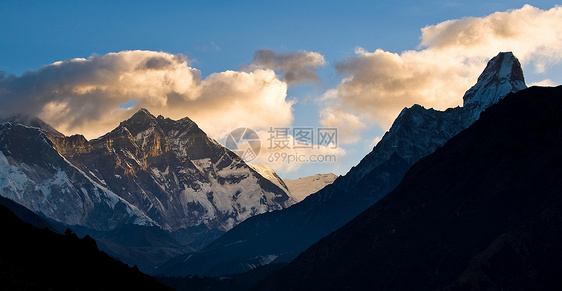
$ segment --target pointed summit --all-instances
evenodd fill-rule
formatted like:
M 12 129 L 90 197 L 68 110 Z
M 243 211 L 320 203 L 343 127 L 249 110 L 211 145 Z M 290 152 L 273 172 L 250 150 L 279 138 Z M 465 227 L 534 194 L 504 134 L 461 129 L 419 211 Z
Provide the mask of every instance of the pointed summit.
M 489 61 L 485 69 L 478 79 L 477 83 L 465 93 L 463 97 L 464 103 L 464 107 L 470 108 L 473 112 L 475 118 L 478 118 L 481 112 L 490 106 L 496 103 L 510 93 L 518 91 L 527 88 L 520 62 L 511 52 L 501 52 Z
M 154 120 L 155 118 L 155 116 L 150 113 L 147 109 L 143 108 L 142 108 L 134 114 L 129 120 Z

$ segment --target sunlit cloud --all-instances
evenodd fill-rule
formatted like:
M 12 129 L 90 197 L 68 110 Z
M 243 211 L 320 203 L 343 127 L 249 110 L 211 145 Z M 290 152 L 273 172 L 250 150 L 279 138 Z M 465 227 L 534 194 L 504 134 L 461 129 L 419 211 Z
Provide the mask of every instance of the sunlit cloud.
M 349 130 L 355 130 L 355 133 L 349 132 L 351 142 L 356 141 L 358 133 L 364 127 L 356 125 L 376 124 L 386 131 L 402 109 L 417 103 L 429 108 L 443 109 L 454 106 L 461 105 L 463 93 L 473 85 L 484 68 L 488 60 L 502 51 L 512 51 L 524 65 L 531 66 L 537 72 L 543 72 L 562 60 L 562 11 L 562 7 L 557 6 L 549 10 L 543 10 L 526 5 L 520 9 L 499 12 L 483 17 L 473 17 L 447 21 L 422 28 L 421 43 L 417 50 L 409 50 L 398 54 L 378 49 L 371 52 L 361 48 L 356 48 L 356 55 L 337 64 L 336 69 L 344 78 L 337 88 L 329 91 L 322 97 L 323 105 L 320 115 L 323 123 L 345 123 L 344 120 L 350 120 Z
M 123 51 L 99 56 L 95 55 L 85 59 L 75 59 L 57 62 L 46 66 L 36 71 L 26 73 L 20 77 L 12 76 L 0 76 L 0 114 L 7 115 L 18 113 L 25 113 L 38 116 L 65 134 L 82 133 L 88 138 L 94 138 L 112 129 L 140 108 L 146 108 L 154 114 L 177 119 L 188 116 L 210 135 L 217 138 L 221 137 L 234 128 L 243 126 L 259 129 L 271 126 L 289 126 L 293 120 L 292 107 L 294 101 L 287 99 L 287 83 L 279 79 L 272 69 L 256 68 L 251 71 L 227 71 L 213 74 L 202 80 L 200 70 L 190 67 L 188 60 L 184 56 L 152 51 Z
M 562 28 L 559 24 L 562 19 L 562 6 L 556 6 L 549 10 L 543 10 L 526 4 L 521 9 L 509 10 L 505 12 L 497 12 L 484 17 L 471 17 L 455 20 L 446 21 L 435 25 L 423 28 L 421 46 L 442 53 L 462 55 L 469 57 L 479 57 L 493 55 L 500 51 L 513 51 L 524 64 L 531 63 L 537 72 L 542 72 L 550 65 L 558 63 L 562 60 Z
M 354 143 L 360 140 L 361 137 L 358 133 L 365 128 L 365 125 L 358 116 L 346 111 L 341 110 L 336 107 L 326 107 L 321 112 L 321 118 L 320 122 L 322 126 L 338 128 L 339 137 L 342 144 L 347 144 Z M 331 98 L 331 93 L 337 93 L 332 90 L 327 92 L 321 100 L 330 104 L 334 104 L 338 100 Z

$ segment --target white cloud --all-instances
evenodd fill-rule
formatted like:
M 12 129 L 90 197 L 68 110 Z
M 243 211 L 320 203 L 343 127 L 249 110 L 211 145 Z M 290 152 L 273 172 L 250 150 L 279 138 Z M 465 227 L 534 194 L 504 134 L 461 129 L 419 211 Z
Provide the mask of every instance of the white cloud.
M 124 51 L 100 56 L 92 56 L 87 59 L 75 59 L 53 63 L 33 72 L 28 72 L 20 77 L 10 76 L 0 77 L 0 100 L 3 105 L 0 109 L 0 113 L 6 115 L 18 112 L 37 115 L 65 134 L 80 133 L 90 138 L 96 137 L 112 129 L 143 106 L 154 114 L 158 114 L 177 119 L 188 116 L 210 135 L 216 137 L 221 137 L 234 128 L 242 126 L 258 129 L 273 126 L 289 126 L 293 120 L 292 109 L 293 101 L 287 99 L 287 84 L 278 79 L 274 71 L 269 69 L 255 69 L 249 72 L 231 71 L 216 73 L 202 80 L 199 70 L 190 67 L 185 57 L 162 52 L 146 51 Z M 118 106 L 135 99 L 136 104 L 126 110 Z
M 423 28 L 420 47 L 416 50 L 405 51 L 399 54 L 385 51 L 380 49 L 370 52 L 358 47 L 356 56 L 349 58 L 336 65 L 337 71 L 346 77 L 336 89 L 328 91 L 323 98 L 323 107 L 320 114 L 324 123 L 340 122 L 349 124 L 349 130 L 355 130 L 355 133 L 347 132 L 352 137 L 349 141 L 356 141 L 355 136 L 363 127 L 357 124 L 375 123 L 386 130 L 402 109 L 417 103 L 429 108 L 444 109 L 452 106 L 461 105 L 463 93 L 474 84 L 490 58 L 502 51 L 511 51 L 519 58 L 523 65 L 532 65 L 538 73 L 547 70 L 550 65 L 559 63 L 562 59 L 562 7 L 557 6 L 549 10 L 541 10 L 526 4 L 520 9 L 499 12 L 483 17 L 473 17 L 447 21 Z

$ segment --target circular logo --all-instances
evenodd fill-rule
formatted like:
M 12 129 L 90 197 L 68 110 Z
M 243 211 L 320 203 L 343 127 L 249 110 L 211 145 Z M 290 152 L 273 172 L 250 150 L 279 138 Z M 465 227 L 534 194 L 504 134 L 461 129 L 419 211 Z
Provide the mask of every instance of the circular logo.
M 261 149 L 261 142 L 259 137 L 257 133 L 253 130 L 249 128 L 237 128 L 228 134 L 225 141 L 225 146 L 231 150 L 247 162 L 254 160 L 259 154 Z

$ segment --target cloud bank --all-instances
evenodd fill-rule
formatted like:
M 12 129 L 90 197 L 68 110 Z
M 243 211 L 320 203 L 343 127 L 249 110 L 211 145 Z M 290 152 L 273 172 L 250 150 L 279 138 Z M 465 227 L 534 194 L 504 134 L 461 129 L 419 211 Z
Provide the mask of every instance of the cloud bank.
M 323 126 L 340 126 L 340 132 L 346 132 L 350 142 L 358 141 L 358 133 L 367 123 L 374 123 L 387 130 L 401 109 L 416 104 L 441 109 L 462 104 L 462 97 L 465 91 L 473 85 L 484 68 L 487 61 L 501 51 L 512 51 L 524 65 L 530 65 L 538 72 L 542 72 L 551 65 L 559 63 L 562 59 L 562 6 L 557 6 L 549 10 L 543 10 L 527 5 L 519 9 L 494 13 L 485 17 L 473 17 L 447 21 L 423 28 L 419 49 L 406 51 L 399 54 L 377 49 L 373 53 L 361 48 L 356 49 L 356 55 L 336 64 L 337 71 L 345 77 L 336 88 L 325 93 L 321 100 L 324 106 L 320 113 Z
M 163 52 L 145 51 L 124 51 L 100 56 L 92 56 L 87 59 L 75 59 L 58 62 L 45 66 L 39 70 L 25 73 L 20 77 L 0 75 L 0 114 L 7 115 L 18 113 L 37 115 L 65 134 L 80 133 L 90 138 L 96 137 L 112 129 L 143 106 L 154 114 L 159 114 L 176 119 L 187 116 L 194 120 L 211 136 L 221 137 L 231 130 L 241 126 L 259 129 L 271 126 L 289 126 L 293 120 L 292 107 L 294 101 L 287 100 L 287 83 L 280 80 L 273 70 L 257 68 L 250 72 L 236 71 L 227 71 L 213 74 L 202 80 L 200 71 L 189 66 L 186 57 Z M 135 104 L 127 110 L 121 104 Z

